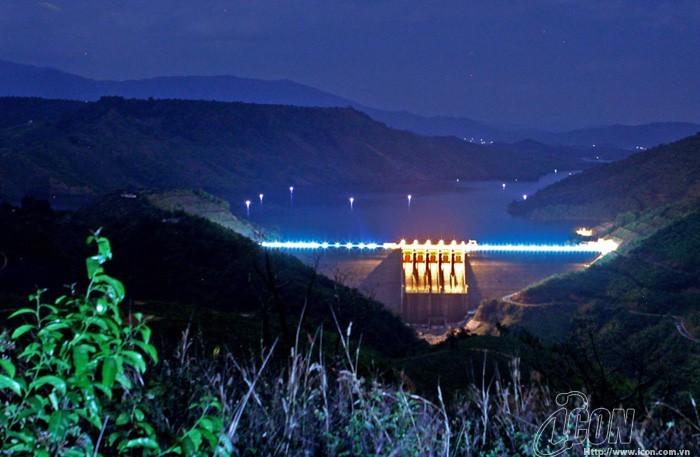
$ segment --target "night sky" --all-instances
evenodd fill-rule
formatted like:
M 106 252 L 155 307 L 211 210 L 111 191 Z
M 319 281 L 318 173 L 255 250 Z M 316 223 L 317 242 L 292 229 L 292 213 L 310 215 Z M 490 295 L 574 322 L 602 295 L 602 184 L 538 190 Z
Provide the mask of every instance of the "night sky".
M 96 79 L 127 79 L 169 75 L 209 75 L 222 74 L 265 79 L 291 79 L 380 109 L 412 111 L 419 114 L 461 116 L 497 124 L 549 128 L 567 128 L 614 123 L 633 124 L 660 121 L 700 121 L 700 0 L 536 0 L 430 1 L 398 0 L 208 1 L 200 0 L 50 1 L 0 0 L 0 59 L 55 68 Z

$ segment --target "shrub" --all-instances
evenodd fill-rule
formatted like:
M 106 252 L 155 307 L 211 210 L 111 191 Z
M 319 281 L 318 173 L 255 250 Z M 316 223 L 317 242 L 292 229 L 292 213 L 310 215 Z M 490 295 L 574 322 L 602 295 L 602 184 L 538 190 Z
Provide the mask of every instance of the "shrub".
M 64 456 L 94 455 L 134 452 L 140 455 L 158 455 L 169 453 L 188 455 L 222 453 L 228 449 L 228 441 L 223 433 L 221 416 L 209 413 L 221 409 L 217 401 L 212 399 L 192 407 L 200 410 L 200 417 L 170 445 L 160 442 L 145 412 L 129 397 L 141 393 L 148 359 L 157 362 L 157 352 L 149 342 L 151 331 L 140 313 L 122 317 L 119 307 L 125 292 L 121 282 L 105 273 L 102 265 L 112 257 L 109 240 L 100 236 L 99 229 L 87 242 L 97 244 L 97 253 L 85 260 L 89 282 L 85 295 L 78 295 L 72 286 L 70 295 L 63 295 L 52 304 L 44 303 L 42 289 L 29 298 L 36 306 L 19 310 L 10 317 L 23 316 L 29 321 L 17 327 L 11 335 L 11 344 L 0 345 L 0 351 L 5 353 L 0 362 L 0 399 L 5 405 L 0 421 L 0 440 L 3 444 L 3 454 L 26 453 L 39 456 L 59 455 Z M 18 353 L 13 360 L 7 356 L 13 345 L 19 346 Z

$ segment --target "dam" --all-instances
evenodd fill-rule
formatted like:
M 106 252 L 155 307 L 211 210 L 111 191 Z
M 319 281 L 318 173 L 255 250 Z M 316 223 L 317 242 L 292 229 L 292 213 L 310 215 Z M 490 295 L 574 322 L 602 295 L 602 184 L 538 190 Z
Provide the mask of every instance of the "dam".
M 441 241 L 434 245 L 429 240 L 425 243 L 400 244 L 402 262 L 401 275 L 401 297 L 400 314 L 406 322 L 414 324 L 426 324 L 452 322 L 460 321 L 468 310 L 468 286 L 466 274 L 467 268 L 467 243 L 458 244 L 454 241 L 448 245 Z
M 320 264 L 319 271 L 335 279 L 342 277 L 345 285 L 359 289 L 366 295 L 379 301 L 409 324 L 421 326 L 441 325 L 463 321 L 467 313 L 476 309 L 483 299 L 499 298 L 554 274 L 583 268 L 596 254 L 602 256 L 616 249 L 616 244 L 610 240 L 601 240 L 575 244 L 548 245 L 544 244 L 480 244 L 475 241 L 411 241 L 402 240 L 398 243 L 340 243 L 318 242 L 261 242 L 265 248 L 284 249 L 304 260 L 303 252 L 323 251 L 326 262 Z

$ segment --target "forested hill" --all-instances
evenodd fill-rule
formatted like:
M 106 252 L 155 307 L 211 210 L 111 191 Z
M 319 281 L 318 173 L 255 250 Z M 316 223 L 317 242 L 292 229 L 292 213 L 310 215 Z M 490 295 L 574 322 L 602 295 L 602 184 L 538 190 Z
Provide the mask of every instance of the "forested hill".
M 95 102 L 75 102 L 19 98 L 0 98 L 0 196 L 15 200 L 28 192 L 42 196 L 58 194 L 94 194 L 122 188 L 202 188 L 218 195 L 260 189 L 261 182 L 269 186 L 309 185 L 427 183 L 439 180 L 472 179 L 533 179 L 555 168 L 572 169 L 587 166 L 576 152 L 553 149 L 542 152 L 524 152 L 511 147 L 474 145 L 453 137 L 426 137 L 392 129 L 351 108 L 307 108 L 273 105 L 175 100 L 129 100 L 110 96 Z
M 625 159 L 593 168 L 542 189 L 527 200 L 512 203 L 508 209 L 512 214 L 545 219 L 611 219 L 622 211 L 642 212 L 669 204 L 688 203 L 692 204 L 700 199 L 700 133 L 682 140 L 635 154 Z

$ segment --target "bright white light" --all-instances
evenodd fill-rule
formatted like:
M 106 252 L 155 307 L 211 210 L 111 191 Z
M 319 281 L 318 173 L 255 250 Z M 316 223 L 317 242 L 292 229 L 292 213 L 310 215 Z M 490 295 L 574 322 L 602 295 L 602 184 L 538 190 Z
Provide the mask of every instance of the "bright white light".
M 594 236 L 593 235 L 593 230 L 585 227 L 581 227 L 577 229 L 574 232 L 581 236 L 588 237 Z
M 260 205 L 264 204 L 263 203 L 263 198 L 264 196 L 261 192 L 259 195 Z
M 250 200 L 246 200 L 245 202 L 246 208 L 246 213 L 249 218 L 250 215 L 250 206 L 251 202 Z
M 524 199 L 522 200 L 527 200 L 528 196 L 527 194 L 523 194 L 522 198 Z
M 411 206 L 412 196 L 413 195 L 409 194 L 407 196 L 408 208 L 410 209 Z
M 377 249 L 381 248 L 388 249 L 393 249 L 394 244 L 392 243 L 383 244 L 373 243 L 354 243 L 350 242 L 342 244 L 338 242 L 334 243 L 309 241 L 267 241 L 261 243 L 262 246 L 267 248 L 284 249 L 327 249 L 331 248 L 358 249 Z
M 505 190 L 506 186 L 506 184 L 504 183 L 502 183 L 502 189 Z
M 458 244 L 454 241 L 450 243 L 450 249 L 458 249 L 468 252 L 512 252 L 535 253 L 599 253 L 604 255 L 617 249 L 618 244 L 611 240 L 599 239 L 595 241 L 591 241 L 574 245 L 519 244 L 480 244 L 473 240 Z M 275 241 L 271 242 L 261 242 L 262 246 L 267 248 L 290 249 L 325 249 L 330 248 L 361 249 L 381 249 L 393 250 L 408 246 L 419 247 L 419 243 L 415 242 L 411 246 L 404 243 L 355 243 L 349 242 L 342 244 L 338 242 L 333 243 L 309 241 Z M 447 246 L 443 243 L 439 242 L 437 246 Z
M 350 205 L 350 209 L 353 210 L 354 201 L 354 197 L 350 197 L 349 200 Z

